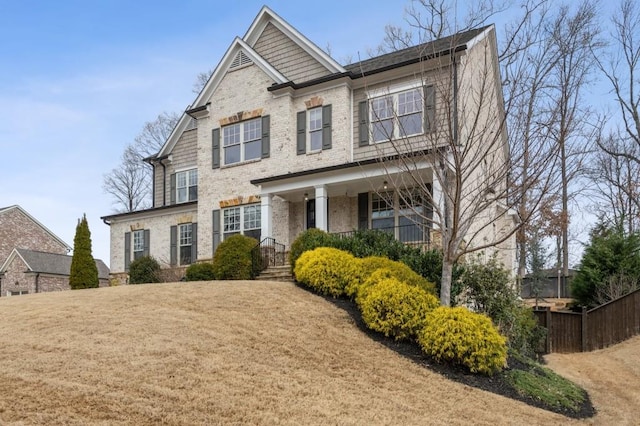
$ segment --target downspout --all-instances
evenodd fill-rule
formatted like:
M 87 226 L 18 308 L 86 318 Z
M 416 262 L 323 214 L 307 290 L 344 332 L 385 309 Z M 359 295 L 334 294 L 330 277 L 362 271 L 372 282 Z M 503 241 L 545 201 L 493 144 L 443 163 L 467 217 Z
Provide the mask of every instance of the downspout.
M 163 170 L 163 190 L 162 195 L 163 193 L 162 200 L 162 206 L 166 206 L 166 167 L 164 163 L 163 162 L 164 158 L 159 160 L 159 164 L 162 166 Z
M 35 275 L 35 293 L 39 293 L 39 278 L 40 274 L 38 271 Z

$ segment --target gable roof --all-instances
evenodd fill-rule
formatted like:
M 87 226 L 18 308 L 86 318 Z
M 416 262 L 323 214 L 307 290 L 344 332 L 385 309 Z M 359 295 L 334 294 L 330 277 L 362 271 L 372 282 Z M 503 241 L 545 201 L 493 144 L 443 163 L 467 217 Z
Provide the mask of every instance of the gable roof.
M 73 248 L 70 246 L 41 223 L 36 219 L 28 213 L 28 212 L 18 205 L 8 206 L 9 207 L 0 208 L 0 215 L 7 213 L 14 209 L 19 211 L 22 213 L 34 223 L 47 233 L 61 245 L 66 248 L 67 251 L 69 251 Z
M 0 272 L 4 272 L 17 255 L 27 264 L 28 272 L 48 274 L 66 276 L 70 275 L 72 256 L 67 255 L 50 253 L 17 248 L 15 248 L 0 269 Z M 109 269 L 103 261 L 99 259 L 94 259 L 98 270 L 98 275 L 99 279 L 109 279 Z
M 257 53 L 253 48 L 267 25 L 271 23 L 290 38 L 306 52 L 326 68 L 331 73 L 345 72 L 344 68 L 326 53 L 319 48 L 312 42 L 268 7 L 263 6 L 242 39 L 236 37 L 213 72 L 209 79 L 192 104 L 180 119 L 160 151 L 153 158 L 160 158 L 170 153 L 175 146 L 191 120 L 189 112 L 206 109 L 208 100 L 217 88 L 240 51 L 243 53 L 278 85 L 286 84 L 289 80 Z

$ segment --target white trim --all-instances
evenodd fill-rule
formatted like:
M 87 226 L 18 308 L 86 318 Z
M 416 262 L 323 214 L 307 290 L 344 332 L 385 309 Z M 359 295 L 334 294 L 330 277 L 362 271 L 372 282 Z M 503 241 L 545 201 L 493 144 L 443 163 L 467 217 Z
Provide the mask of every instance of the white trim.
M 346 71 L 342 66 L 321 49 L 274 12 L 268 6 L 263 6 L 244 36 L 243 40 L 253 47 L 266 27 L 268 23 L 272 23 L 275 27 L 281 31 L 328 70 L 333 73 L 341 73 Z
M 495 26 L 492 23 L 489 27 L 473 38 L 466 43 L 467 49 L 468 50 L 472 49 L 475 45 L 483 40 L 487 37 L 490 32 L 495 30 Z
M 4 273 L 7 269 L 10 264 L 14 260 L 16 255 L 20 258 L 27 267 L 28 271 L 32 271 L 32 268 L 24 258 L 19 252 L 17 248 L 14 248 L 11 252 L 10 254 L 0 268 L 0 273 Z
M 435 83 L 428 83 L 422 80 L 417 80 L 410 82 L 398 83 L 391 85 L 378 88 L 370 89 L 365 92 L 368 100 L 370 100 L 381 97 L 395 94 L 400 92 L 407 91 L 413 89 L 418 89 L 424 86 L 433 86 Z

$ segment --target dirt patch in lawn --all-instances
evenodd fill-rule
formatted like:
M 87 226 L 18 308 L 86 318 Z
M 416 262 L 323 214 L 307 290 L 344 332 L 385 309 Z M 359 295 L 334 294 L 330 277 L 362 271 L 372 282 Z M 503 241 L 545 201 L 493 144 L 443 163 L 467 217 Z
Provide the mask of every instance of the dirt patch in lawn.
M 205 282 L 130 286 L 30 295 L 0 299 L 4 322 L 0 332 L 1 363 L 0 388 L 4 390 L 0 403 L 0 423 L 5 424 L 321 424 L 581 424 L 575 420 L 448 379 L 395 352 L 360 330 L 348 313 L 325 300 L 291 284 L 266 282 Z M 598 382 L 585 382 L 567 375 L 590 391 Z M 639 381 L 637 374 L 629 379 Z

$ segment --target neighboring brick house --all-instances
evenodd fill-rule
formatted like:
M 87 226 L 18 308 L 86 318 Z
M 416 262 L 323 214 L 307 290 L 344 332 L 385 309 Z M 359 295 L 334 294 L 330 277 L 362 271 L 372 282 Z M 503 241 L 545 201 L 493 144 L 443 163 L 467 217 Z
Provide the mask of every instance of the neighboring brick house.
M 72 248 L 18 205 L 0 208 L 0 296 L 4 296 L 70 289 L 68 283 L 71 259 L 68 253 Z M 101 287 L 109 284 L 109 270 L 101 260 L 96 260 L 99 273 Z
M 333 233 L 365 228 L 387 229 L 402 241 L 429 241 L 437 237 L 437 230 L 415 220 L 415 209 L 429 210 L 429 205 L 404 205 L 398 191 L 412 191 L 411 187 L 387 187 L 388 172 L 380 163 L 382 158 L 393 155 L 393 147 L 382 133 L 390 128 L 394 138 L 406 137 L 418 151 L 421 136 L 433 131 L 436 124 L 446 125 L 446 116 L 437 108 L 441 100 L 434 89 L 452 77 L 450 55 L 479 63 L 478 70 L 492 75 L 491 88 L 495 100 L 501 97 L 494 26 L 489 26 L 346 66 L 339 64 L 269 8 L 263 7 L 242 39 L 236 37 L 191 107 L 186 111 L 159 152 L 147 160 L 153 167 L 153 207 L 142 211 L 104 216 L 103 220 L 111 227 L 111 272 L 125 280 L 130 262 L 143 255 L 152 255 L 167 268 L 182 268 L 196 261 L 211 259 L 220 241 L 238 232 L 260 240 L 271 237 L 287 249 L 299 233 L 313 226 Z M 430 171 L 429 163 L 420 169 L 435 200 L 442 202 L 441 187 Z M 513 249 L 505 243 L 499 253 L 506 265 L 513 263 Z M 490 107 L 496 116 L 504 115 L 501 98 Z M 402 116 L 384 116 L 388 109 L 401 110 Z M 514 219 L 503 213 L 501 229 Z M 486 234 L 483 241 L 496 237 Z

